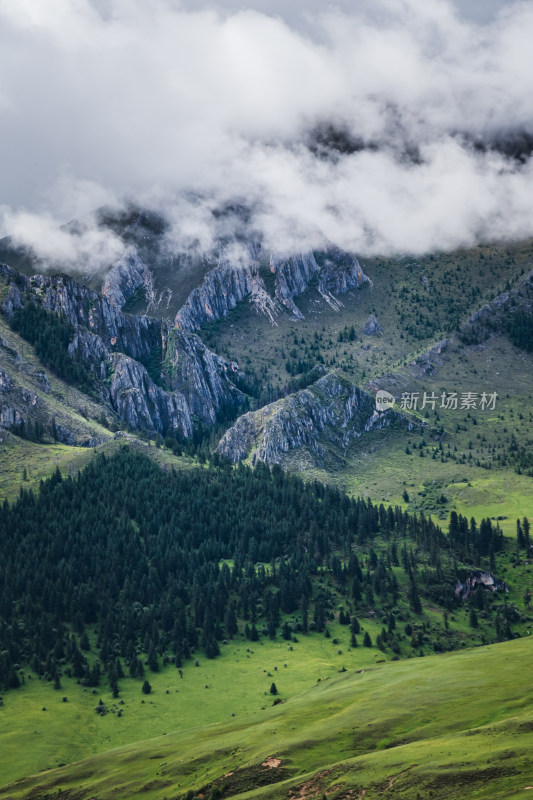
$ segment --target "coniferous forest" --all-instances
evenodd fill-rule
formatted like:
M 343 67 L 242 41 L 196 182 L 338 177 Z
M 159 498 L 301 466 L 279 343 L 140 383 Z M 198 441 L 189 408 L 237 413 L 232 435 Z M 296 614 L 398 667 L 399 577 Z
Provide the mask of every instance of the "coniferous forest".
M 35 352 L 42 364 L 49 368 L 59 377 L 71 384 L 77 385 L 83 390 L 90 390 L 92 382 L 90 372 L 82 362 L 70 356 L 68 348 L 75 334 L 74 326 L 64 317 L 49 311 L 34 303 L 30 303 L 19 309 L 16 309 L 10 322 L 12 329 L 34 346 Z
M 97 686 L 104 675 L 116 694 L 119 680 L 127 673 L 137 678 L 170 662 L 179 667 L 197 651 L 215 659 L 224 641 L 238 634 L 256 642 L 261 636 L 290 638 L 297 633 L 323 633 L 341 600 L 340 622 L 351 626 L 351 646 L 375 644 L 361 639 L 357 614 L 376 613 L 388 616 L 377 645 L 399 653 L 396 622 L 403 618 L 397 607 L 403 601 L 415 617 L 422 612 L 422 597 L 439 604 L 446 614 L 461 603 L 454 590 L 462 565 L 488 565 L 503 544 L 501 532 L 489 519 L 477 524 L 453 513 L 447 537 L 431 519 L 361 499 L 354 499 L 318 482 L 306 483 L 275 466 L 237 467 L 221 462 L 215 467 L 164 472 L 147 457 L 125 446 L 114 457 L 97 456 L 76 479 L 56 473 L 41 486 L 38 496 L 23 489 L 14 505 L 5 502 L 0 512 L 0 685 L 17 689 L 22 664 L 59 685 L 64 669 L 88 686 Z M 512 638 L 509 621 L 496 614 L 494 638 Z M 487 609 L 488 598 L 478 589 L 470 600 L 473 611 Z M 96 649 L 99 657 L 90 666 L 87 651 Z

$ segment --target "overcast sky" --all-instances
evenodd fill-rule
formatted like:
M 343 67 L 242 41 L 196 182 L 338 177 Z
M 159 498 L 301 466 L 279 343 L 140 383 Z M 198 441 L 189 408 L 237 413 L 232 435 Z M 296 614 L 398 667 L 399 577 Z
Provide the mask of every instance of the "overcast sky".
M 347 13 L 352 13 L 366 5 L 371 8 L 373 4 L 364 0 L 338 0 L 329 4 L 323 0 L 306 0 L 306 2 L 287 2 L 283 0 L 255 0 L 248 2 L 241 0 L 219 0 L 219 2 L 202 2 L 198 0 L 188 0 L 181 3 L 181 7 L 190 10 L 196 10 L 209 8 L 223 10 L 231 12 L 253 9 L 268 15 L 281 17 L 291 26 L 311 32 L 313 26 L 308 23 L 308 19 L 330 8 L 340 9 Z M 453 0 L 454 5 L 463 17 L 481 23 L 485 23 L 493 20 L 496 14 L 504 8 L 509 0 Z M 109 17 L 112 13 L 112 0 L 95 0 L 94 5 L 104 17 Z
M 488 238 L 519 238 L 533 235 L 532 158 L 515 161 L 490 148 L 494 141 L 533 132 L 533 3 L 495 0 L 389 0 L 289 3 L 272 0 L 179 3 L 171 0 L 0 0 L 0 234 L 12 233 L 62 265 L 93 251 L 105 260 L 119 255 L 121 244 L 92 230 L 78 240 L 57 231 L 57 225 L 108 202 L 120 203 L 126 197 L 169 210 L 176 247 L 198 238 L 208 246 L 212 235 L 211 206 L 238 197 L 254 205 L 254 221 L 270 247 L 281 250 L 304 245 L 323 235 L 361 254 L 429 251 L 466 245 Z M 309 147 L 315 130 L 332 124 L 362 149 L 333 155 Z M 205 199 L 193 206 L 183 200 L 183 192 L 194 191 Z M 490 147 L 474 149 L 474 140 Z

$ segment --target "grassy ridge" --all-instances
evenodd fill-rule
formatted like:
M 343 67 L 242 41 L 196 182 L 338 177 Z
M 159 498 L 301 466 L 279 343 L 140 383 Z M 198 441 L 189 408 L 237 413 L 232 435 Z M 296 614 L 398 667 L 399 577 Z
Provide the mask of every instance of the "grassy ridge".
M 236 796 L 253 789 L 253 796 L 285 798 L 291 793 L 303 797 L 323 796 L 377 798 L 394 786 L 394 798 L 518 798 L 527 795 L 533 767 L 533 688 L 527 677 L 533 665 L 533 645 L 529 637 L 502 644 L 422 659 L 374 665 L 368 669 L 335 676 L 277 706 L 239 720 L 165 735 L 95 756 L 77 764 L 27 778 L 0 791 L 1 798 L 57 797 L 96 798 L 130 798 L 140 794 L 149 799 L 179 796 L 190 790 L 215 797 L 214 785 L 224 797 Z M 282 762 L 273 768 L 261 765 L 269 756 Z M 157 701 L 164 706 L 165 695 Z
M 134 435 L 121 433 L 116 439 L 111 439 L 94 447 L 80 447 L 58 444 L 35 443 L 15 436 L 6 431 L 0 445 L 0 501 L 6 499 L 10 502 L 17 500 L 21 488 L 38 492 L 40 481 L 49 479 L 58 466 L 63 475 L 75 475 L 89 463 L 98 452 L 111 456 L 126 442 L 132 448 L 147 455 L 164 469 L 186 469 L 200 466 L 196 459 L 183 456 L 176 456 L 169 450 L 156 447 Z

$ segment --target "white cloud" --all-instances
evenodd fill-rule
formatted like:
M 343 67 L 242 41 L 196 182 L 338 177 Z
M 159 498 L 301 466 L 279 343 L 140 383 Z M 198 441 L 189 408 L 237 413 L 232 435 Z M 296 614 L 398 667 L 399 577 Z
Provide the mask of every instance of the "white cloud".
M 254 221 L 277 250 L 323 235 L 360 252 L 418 252 L 470 244 L 488 237 L 532 236 L 531 163 L 509 163 L 501 156 L 475 151 L 462 135 L 487 142 L 517 130 L 533 134 L 533 70 L 529 69 L 533 13 L 531 3 L 509 2 L 501 14 L 483 26 L 464 19 L 447 0 L 385 0 L 346 4 L 353 10 L 310 12 L 305 33 L 279 18 L 255 11 L 189 10 L 172 1 L 112 0 L 98 9 L 87 0 L 52 0 L 41 6 L 30 0 L 0 0 L 0 157 L 2 165 L 3 233 L 13 233 L 50 259 L 90 261 L 89 249 L 94 246 L 98 264 L 114 254 L 120 243 L 88 229 L 69 245 L 69 234 L 54 225 L 88 213 L 96 206 L 126 196 L 166 209 L 172 220 L 173 244 L 198 242 L 207 248 L 213 240 L 211 205 L 236 198 L 248 200 L 257 209 Z M 330 122 L 372 148 L 324 161 L 304 146 L 312 127 Z M 179 193 L 190 191 L 209 197 L 209 202 L 188 204 Z M 406 148 L 419 154 L 418 160 L 405 159 Z
M 86 218 L 83 224 L 75 232 L 57 226 L 57 220 L 45 213 L 38 214 L 25 211 L 14 213 L 5 207 L 0 207 L 0 215 L 5 229 L 9 230 L 14 245 L 23 245 L 35 254 L 41 261 L 43 269 L 62 271 L 76 270 L 89 276 L 106 269 L 126 253 L 126 248 L 122 240 L 107 229 L 98 228 L 94 219 Z

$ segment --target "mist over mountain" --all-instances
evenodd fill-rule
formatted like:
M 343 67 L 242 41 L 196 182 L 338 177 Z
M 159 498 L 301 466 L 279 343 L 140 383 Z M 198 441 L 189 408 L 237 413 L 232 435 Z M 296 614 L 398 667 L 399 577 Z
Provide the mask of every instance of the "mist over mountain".
M 533 16 L 531 4 L 512 2 L 482 21 L 465 15 L 447 0 L 384 0 L 347 9 L 309 9 L 304 27 L 291 17 L 221 6 L 194 10 L 173 2 L 93 4 L 87 0 L 57 0 L 46 8 L 30 3 L 0 3 L 0 30 L 2 73 L 0 131 L 3 180 L 0 232 L 36 253 L 49 268 L 99 270 L 125 255 L 122 239 L 100 225 L 94 210 L 104 205 L 120 209 L 131 202 L 165 215 L 169 249 L 210 251 L 221 232 L 216 210 L 238 201 L 250 210 L 244 233 L 258 232 L 267 249 L 286 251 L 312 246 L 326 238 L 361 255 L 429 252 L 471 245 L 484 240 L 519 239 L 533 234 L 532 196 L 533 72 L 528 68 Z M 77 228 L 60 227 L 74 218 L 82 221 Z

